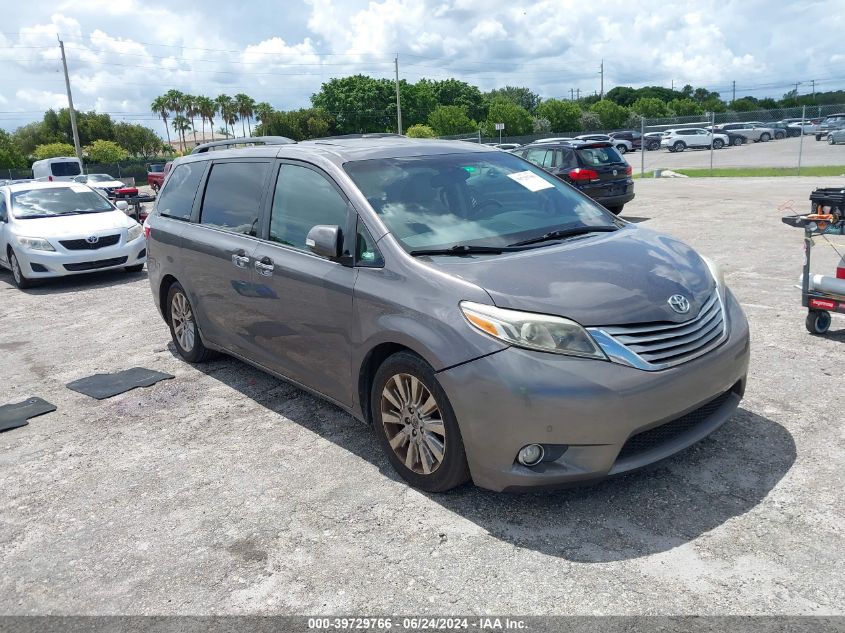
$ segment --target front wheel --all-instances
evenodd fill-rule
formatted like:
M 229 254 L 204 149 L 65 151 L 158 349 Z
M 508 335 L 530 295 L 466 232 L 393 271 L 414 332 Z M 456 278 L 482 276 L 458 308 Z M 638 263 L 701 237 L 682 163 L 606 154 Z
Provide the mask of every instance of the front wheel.
M 811 334 L 818 335 L 823 335 L 829 330 L 831 323 L 831 316 L 829 312 L 821 310 L 811 310 L 807 315 L 805 323 L 807 329 Z
M 624 203 L 623 205 L 619 205 L 611 206 L 606 207 L 608 211 L 618 216 L 622 211 L 624 207 Z
M 172 284 L 168 292 L 166 306 L 169 324 L 173 341 L 180 356 L 189 362 L 194 363 L 204 362 L 212 357 L 213 353 L 205 347 L 200 337 L 193 310 L 184 288 L 177 282 Z
M 759 140 L 763 142 L 768 142 L 770 139 L 771 141 L 771 136 L 767 133 L 762 133 Z
M 830 145 L 834 145 L 837 143 L 836 142 L 832 134 L 830 135 L 828 135 L 827 140 L 828 144 Z
M 680 152 L 684 151 L 685 147 L 686 147 L 684 143 L 679 141 L 675 143 L 672 147 L 675 152 Z
M 627 151 L 627 146 L 623 145 L 625 144 L 621 144 L 616 147 L 616 148 L 620 154 L 625 154 Z
M 30 287 L 32 283 L 24 274 L 14 251 L 9 250 L 8 255 L 13 281 L 16 287 L 20 289 L 25 289 Z
M 440 385 L 432 368 L 421 358 L 410 352 L 399 352 L 389 357 L 379 368 L 373 381 L 370 400 L 373 425 L 381 445 L 394 469 L 412 486 L 428 492 L 444 492 L 465 483 L 469 478 L 469 471 L 461 435 L 456 418 L 445 392 Z
M 724 142 L 723 141 L 719 139 L 715 139 L 713 142 L 713 148 L 716 149 L 720 149 L 724 146 Z
M 647 150 L 651 151 L 655 151 L 660 149 L 660 145 L 659 142 L 652 142 L 647 145 Z
M 815 140 L 817 141 L 821 141 L 822 139 L 822 135 L 818 134 L 815 135 Z
M 781 132 L 775 134 L 775 139 L 777 140 L 781 140 L 785 138 L 785 133 Z
M 735 137 L 732 144 L 735 146 L 739 146 L 743 144 L 745 140 L 741 137 Z
M 144 264 L 138 264 L 136 265 L 128 266 L 124 268 L 125 271 L 129 273 L 138 273 L 142 271 L 144 267 Z

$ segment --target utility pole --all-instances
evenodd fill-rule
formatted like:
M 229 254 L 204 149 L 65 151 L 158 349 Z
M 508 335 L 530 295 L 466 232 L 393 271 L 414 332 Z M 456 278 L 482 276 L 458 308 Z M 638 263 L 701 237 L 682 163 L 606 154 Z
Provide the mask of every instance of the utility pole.
M 671 89 L 673 93 L 674 91 L 674 79 L 672 79 L 671 82 Z
M 64 72 L 66 87 L 70 116 L 75 151 L 78 159 L 82 164 L 82 153 L 79 138 L 75 112 L 73 102 L 64 45 L 57 33 L 57 37 L 60 47 Z
M 574 101 L 575 97 L 574 92 L 575 92 L 574 88 L 570 88 L 570 100 L 573 101 Z
M 603 93 L 604 77 L 603 58 L 601 61 L 600 68 L 601 82 L 600 87 L 601 85 L 600 92 L 600 99 L 603 99 Z
M 797 97 L 798 91 L 798 87 L 800 82 L 797 82 L 794 84 L 795 88 L 795 93 Z
M 580 88 L 579 88 L 577 89 L 576 90 L 576 100 L 580 100 Z
M 395 58 L 395 84 L 396 94 L 397 116 L 397 124 L 398 134 L 402 135 L 402 120 L 400 96 L 399 71 L 398 60 L 398 52 Z
M 816 80 L 814 79 L 811 80 L 812 86 L 812 95 L 814 99 L 815 93 L 815 86 Z
M 733 104 L 734 100 L 735 102 L 736 86 L 736 80 L 732 81 L 732 98 L 731 103 Z

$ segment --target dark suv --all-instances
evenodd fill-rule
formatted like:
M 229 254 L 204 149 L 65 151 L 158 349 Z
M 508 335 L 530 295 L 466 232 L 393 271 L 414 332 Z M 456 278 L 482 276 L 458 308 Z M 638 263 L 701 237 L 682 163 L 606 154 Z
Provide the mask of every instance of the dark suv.
M 624 130 L 622 131 L 610 132 L 608 135 L 612 138 L 626 140 L 632 143 L 633 150 L 641 150 L 643 141 L 641 132 L 632 130 Z
M 634 186 L 631 167 L 611 144 L 606 142 L 581 143 L 569 142 L 561 143 L 533 144 L 514 152 L 514 153 L 539 166 L 568 183 L 604 206 L 613 213 L 618 215 L 622 211 L 625 204 L 634 198 Z

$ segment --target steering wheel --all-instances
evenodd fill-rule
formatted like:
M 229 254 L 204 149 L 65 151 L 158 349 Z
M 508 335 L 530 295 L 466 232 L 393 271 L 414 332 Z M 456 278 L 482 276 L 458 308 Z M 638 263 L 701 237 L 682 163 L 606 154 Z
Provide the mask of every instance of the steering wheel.
M 475 217 L 483 215 L 487 210 L 500 209 L 504 207 L 499 201 L 492 199 L 487 199 L 475 205 L 472 210 L 472 216 Z

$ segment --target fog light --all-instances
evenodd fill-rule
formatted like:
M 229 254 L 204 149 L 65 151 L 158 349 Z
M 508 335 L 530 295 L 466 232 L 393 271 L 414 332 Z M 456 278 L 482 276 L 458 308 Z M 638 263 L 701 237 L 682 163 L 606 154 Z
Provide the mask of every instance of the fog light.
M 530 444 L 521 449 L 518 454 L 518 460 L 522 465 L 529 466 L 533 466 L 539 463 L 543 458 L 544 454 L 544 450 L 542 446 L 538 444 Z

